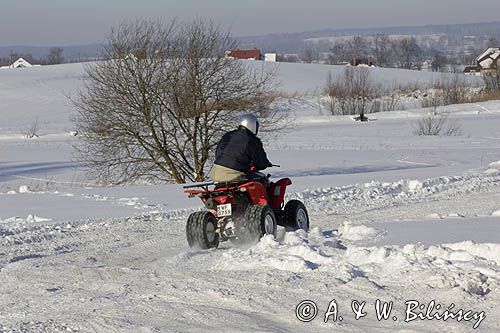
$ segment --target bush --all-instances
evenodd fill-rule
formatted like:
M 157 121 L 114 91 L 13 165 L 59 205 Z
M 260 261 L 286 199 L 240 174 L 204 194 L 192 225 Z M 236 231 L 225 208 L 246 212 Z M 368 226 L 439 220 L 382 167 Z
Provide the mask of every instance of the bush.
M 380 108 L 378 106 L 374 106 L 373 102 L 380 92 L 380 87 L 374 83 L 371 77 L 369 68 L 346 67 L 343 73 L 337 79 L 333 79 L 330 72 L 324 92 L 327 97 L 327 108 L 332 115 L 351 115 L 369 113 Z
M 39 137 L 38 133 L 39 129 L 39 124 L 38 119 L 35 119 L 31 125 L 26 130 L 24 136 L 28 139 L 38 138 Z
M 457 136 L 462 134 L 461 126 L 459 122 L 450 120 L 447 113 L 433 111 L 419 119 L 414 127 L 414 134 L 421 136 Z
M 500 90 L 487 90 L 478 95 L 470 102 L 483 102 L 493 100 L 500 100 Z
M 500 92 L 500 61 L 497 66 L 498 66 L 495 70 L 487 75 L 483 76 L 486 88 L 489 91 L 495 91 Z
M 427 97 L 422 100 L 422 107 L 426 108 L 427 107 L 443 106 L 445 105 L 466 103 L 472 98 L 469 85 L 467 83 L 464 76 L 455 75 L 451 76 L 447 75 L 442 75 L 440 79 L 433 83 L 432 88 L 431 88 Z

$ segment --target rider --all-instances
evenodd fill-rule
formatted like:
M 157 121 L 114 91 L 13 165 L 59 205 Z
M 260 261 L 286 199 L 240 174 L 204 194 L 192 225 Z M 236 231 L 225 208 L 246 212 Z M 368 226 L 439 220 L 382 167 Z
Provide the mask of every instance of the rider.
M 214 164 L 210 174 L 211 179 L 216 182 L 226 182 L 246 178 L 255 178 L 254 172 L 263 170 L 274 165 L 268 160 L 261 141 L 257 136 L 259 127 L 259 123 L 256 116 L 252 114 L 247 114 L 242 116 L 238 128 L 223 135 L 216 148 Z

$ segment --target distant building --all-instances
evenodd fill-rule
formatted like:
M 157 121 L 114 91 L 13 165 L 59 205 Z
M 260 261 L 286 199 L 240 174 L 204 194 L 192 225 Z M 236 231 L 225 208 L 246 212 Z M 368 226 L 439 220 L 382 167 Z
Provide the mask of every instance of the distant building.
M 489 48 L 479 56 L 476 59 L 476 66 L 466 66 L 464 70 L 464 74 L 473 75 L 485 75 L 498 69 L 500 65 L 500 47 L 495 48 Z
M 254 49 L 248 50 L 242 50 L 238 49 L 234 50 L 229 50 L 225 52 L 225 57 L 230 58 L 242 59 L 253 60 L 261 60 L 261 54 L 259 49 L 255 48 Z
M 41 66 L 39 65 L 33 65 L 29 63 L 29 62 L 22 58 L 17 59 L 15 62 L 8 66 L 6 66 L 0 67 L 1 68 L 3 69 L 8 68 L 27 68 Z
M 275 53 L 265 53 L 264 58 L 265 61 L 276 62 L 277 60 L 277 54 Z
M 353 57 L 353 58 L 350 64 L 352 66 L 370 67 L 374 67 L 374 64 L 371 56 L 366 56 L 368 57 Z
M 433 61 L 434 60 L 428 59 L 424 61 L 423 62 L 421 68 L 422 71 L 426 71 L 430 72 L 433 71 L 433 65 L 432 67 Z
M 26 68 L 33 67 L 29 62 L 22 58 L 17 59 L 14 63 L 9 66 L 9 68 Z

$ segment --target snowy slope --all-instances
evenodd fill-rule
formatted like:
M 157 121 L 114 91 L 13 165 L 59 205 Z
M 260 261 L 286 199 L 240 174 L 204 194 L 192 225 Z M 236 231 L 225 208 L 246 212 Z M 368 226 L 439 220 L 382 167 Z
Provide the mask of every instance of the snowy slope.
M 463 135 L 455 137 L 419 137 L 412 134 L 413 123 L 425 110 L 410 110 L 375 114 L 376 121 L 357 123 L 348 117 L 323 117 L 314 101 L 289 102 L 290 112 L 295 113 L 294 127 L 277 140 L 265 142 L 271 160 L 284 167 L 268 170 L 275 177 L 291 177 L 294 182 L 287 197 L 304 200 L 313 224 L 310 232 L 287 232 L 280 228 L 277 240 L 266 238 L 248 248 L 236 248 L 224 243 L 218 250 L 202 251 L 189 249 L 184 236 L 185 221 L 190 212 L 202 208 L 198 200 L 185 198 L 179 185 L 131 186 L 96 188 L 85 176 L 80 165 L 72 160 L 71 113 L 65 94 L 77 91 L 83 71 L 81 63 L 0 73 L 0 142 L 0 332 L 51 332 L 58 331 L 103 332 L 333 332 L 470 332 L 476 324 L 481 332 L 500 331 L 500 144 L 500 102 L 448 106 L 450 117 L 462 123 Z M 282 63 L 280 76 L 287 90 L 314 90 L 334 67 Z M 433 312 L 471 310 L 468 320 L 405 320 L 406 302 L 412 300 L 428 305 L 434 299 L 442 308 Z M 377 69 L 377 79 L 432 80 L 432 74 Z M 315 301 L 318 317 L 307 324 L 296 319 L 296 306 L 303 300 Z M 36 116 L 43 125 L 40 139 L 24 140 L 22 133 Z M 389 320 L 377 320 L 374 305 L 377 299 L 394 304 Z M 335 299 L 342 320 L 323 322 L 329 303 Z M 356 320 L 350 304 L 354 301 L 365 302 L 366 317 Z
M 279 72 L 279 79 L 286 91 L 303 93 L 306 92 L 314 92 L 322 89 L 327 81 L 328 73 L 331 73 L 333 78 L 343 73 L 345 66 L 331 65 L 307 64 L 283 63 L 272 63 L 267 65 L 271 67 L 277 67 Z M 396 83 L 404 85 L 408 85 L 412 84 L 418 87 L 424 86 L 430 83 L 438 81 L 442 74 L 430 72 L 398 69 L 382 68 L 369 68 L 372 78 L 378 83 L 391 86 Z M 477 77 L 465 77 L 472 85 L 482 84 L 482 79 Z
M 22 69 L 0 71 L 0 127 L 0 140 L 8 138 L 7 134 L 22 134 L 38 118 L 41 134 L 57 134 L 69 132 L 73 129 L 71 118 L 73 107 L 67 96 L 73 96 L 82 86 L 85 63 L 68 64 Z M 277 80 L 282 91 L 306 93 L 321 90 L 327 81 L 328 74 L 332 73 L 333 77 L 342 73 L 345 67 L 339 66 L 279 63 L 267 63 L 247 61 L 248 66 L 266 66 L 277 71 Z M 372 76 L 377 82 L 390 84 L 395 83 L 424 85 L 436 81 L 440 74 L 436 73 L 394 69 L 371 68 Z M 475 77 L 466 77 L 472 85 L 480 84 L 482 80 Z

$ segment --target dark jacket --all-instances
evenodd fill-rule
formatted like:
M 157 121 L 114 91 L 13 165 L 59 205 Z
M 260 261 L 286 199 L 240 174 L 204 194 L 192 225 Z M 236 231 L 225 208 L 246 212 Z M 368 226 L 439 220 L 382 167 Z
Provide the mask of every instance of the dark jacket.
M 262 143 L 260 139 L 250 131 L 244 127 L 240 126 L 237 130 L 233 130 L 223 135 L 216 148 L 215 159 L 214 163 L 219 165 L 246 173 L 249 173 L 251 165 L 254 165 L 257 171 L 272 166 L 271 162 L 267 158 L 266 152 L 264 151 Z

